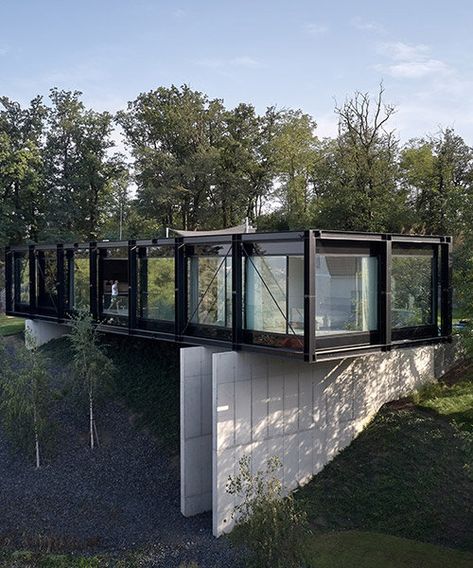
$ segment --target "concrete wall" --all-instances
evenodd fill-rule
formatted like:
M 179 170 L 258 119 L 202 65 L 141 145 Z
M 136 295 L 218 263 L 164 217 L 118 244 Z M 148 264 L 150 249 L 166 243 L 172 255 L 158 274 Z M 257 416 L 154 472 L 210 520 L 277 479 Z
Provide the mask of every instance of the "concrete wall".
M 311 365 L 257 354 L 230 352 L 213 354 L 212 380 L 213 402 L 213 440 L 212 444 L 213 482 L 213 533 L 217 536 L 231 529 L 233 525 L 232 513 L 236 504 L 235 498 L 226 492 L 228 477 L 238 472 L 238 461 L 244 455 L 250 455 L 254 471 L 264 467 L 269 456 L 279 456 L 283 465 L 281 475 L 285 488 L 292 489 L 305 483 L 357 436 L 384 403 L 406 395 L 419 386 L 439 376 L 449 364 L 449 357 L 444 354 L 448 346 L 441 345 L 405 349 L 346 360 Z
M 180 431 L 181 513 L 186 516 L 192 516 L 212 509 L 212 359 L 212 355 L 219 350 L 203 347 L 181 348 L 180 355 L 180 405 L 181 409 L 180 420 Z
M 26 338 L 27 340 L 29 335 L 34 341 L 37 348 L 38 347 L 52 340 L 68 334 L 70 330 L 67 326 L 45 321 L 27 319 L 25 322 L 25 328 Z M 26 345 L 28 348 L 28 341 L 26 341 Z

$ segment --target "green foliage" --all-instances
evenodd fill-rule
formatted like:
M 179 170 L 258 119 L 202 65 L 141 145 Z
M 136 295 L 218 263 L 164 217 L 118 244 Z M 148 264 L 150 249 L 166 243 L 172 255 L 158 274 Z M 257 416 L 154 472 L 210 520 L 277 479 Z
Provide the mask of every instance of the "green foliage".
M 442 416 L 414 408 L 410 410 L 393 410 L 387 407 L 380 412 L 369 426 L 334 460 L 308 484 L 298 492 L 297 497 L 303 499 L 311 524 L 320 530 L 369 530 L 427 542 L 473 550 L 473 535 L 470 530 L 473 505 L 473 478 L 471 474 L 473 462 L 473 439 L 468 432 L 462 432 Z
M 238 475 L 230 477 L 227 487 L 227 492 L 238 497 L 239 503 L 235 509 L 237 524 L 230 537 L 235 544 L 247 547 L 250 553 L 249 565 L 259 568 L 297 568 L 303 565 L 303 544 L 307 535 L 307 517 L 299 503 L 295 501 L 292 495 L 284 496 L 282 483 L 276 473 L 282 467 L 279 458 L 275 457 L 269 459 L 265 470 L 252 474 L 250 457 L 244 456 L 239 463 L 240 470 Z
M 317 535 L 308 540 L 306 550 L 307 568 L 445 568 L 449 567 L 462 568 L 468 568 L 473 565 L 473 555 L 462 551 L 454 550 L 412 540 L 381 534 L 362 531 L 343 531 Z
M 414 394 L 414 402 L 419 406 L 431 409 L 453 421 L 461 429 L 473 433 L 473 377 L 469 376 L 462 380 L 451 385 L 436 382 L 431 384 L 427 385 Z
M 4 344 L 1 345 L 0 361 L 1 365 L 0 386 L 0 413 L 4 429 L 16 445 L 31 454 L 35 454 L 36 467 L 40 467 L 41 461 L 41 450 L 51 431 L 49 416 L 50 403 L 51 399 L 50 378 L 42 354 L 37 350 L 31 337 L 26 337 L 30 349 L 22 345 L 16 347 L 13 352 L 8 352 Z
M 95 414 L 96 399 L 104 392 L 105 385 L 110 381 L 115 369 L 113 364 L 99 341 L 99 336 L 90 314 L 86 311 L 81 311 L 71 317 L 71 332 L 69 336 L 73 355 L 73 366 L 76 377 L 82 383 L 84 391 L 87 395 L 89 406 L 89 423 L 90 445 L 92 449 L 98 441 Z
M 179 455 L 179 349 L 173 344 L 134 339 L 129 337 L 123 338 L 117 336 L 107 338 L 107 353 L 114 362 L 116 370 L 113 376 L 112 391 L 126 401 L 128 407 L 135 415 L 137 425 L 148 429 L 171 455 Z

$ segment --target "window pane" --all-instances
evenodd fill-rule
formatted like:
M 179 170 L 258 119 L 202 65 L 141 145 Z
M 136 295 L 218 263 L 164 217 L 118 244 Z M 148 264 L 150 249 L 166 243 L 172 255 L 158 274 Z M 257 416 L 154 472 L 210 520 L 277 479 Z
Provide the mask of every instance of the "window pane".
M 103 306 L 103 314 L 108 316 L 104 322 L 114 325 L 126 325 L 128 316 L 128 290 L 129 286 L 128 273 L 128 250 L 124 246 L 106 249 L 106 256 L 102 259 L 102 284 L 103 294 L 102 298 Z
M 245 287 L 246 329 L 264 331 L 287 334 L 286 315 L 287 281 L 287 256 L 250 256 L 245 259 Z
M 157 247 L 149 247 L 146 251 L 146 255 L 141 256 L 138 260 L 138 284 L 139 288 L 138 301 L 139 317 L 145 319 L 173 321 L 175 316 L 174 312 L 175 296 L 174 267 L 174 258 L 171 250 L 162 249 Z
M 57 292 L 56 288 L 57 266 L 57 254 L 55 250 L 38 250 L 36 259 L 37 267 L 37 295 L 38 307 L 48 310 L 56 310 L 57 306 Z
M 22 256 L 15 256 L 15 273 L 14 277 L 15 293 L 15 303 L 24 304 L 29 304 L 29 258 L 26 256 L 20 255 Z
M 378 326 L 377 286 L 378 264 L 378 257 L 368 256 L 316 254 L 316 335 L 336 334 L 376 330 Z
M 73 263 L 73 282 L 72 307 L 79 310 L 89 309 L 90 301 L 90 274 L 89 255 L 87 250 L 78 250 L 74 252 Z
M 231 297 L 232 286 L 231 263 L 231 253 L 225 256 L 230 249 L 226 246 L 214 247 L 216 255 L 207 257 L 209 251 L 205 251 L 205 247 L 195 247 L 197 253 L 187 258 L 188 290 L 188 318 L 193 323 L 224 327 L 231 327 Z
M 392 262 L 392 327 L 397 328 L 433 325 L 436 319 L 434 303 L 435 299 L 433 291 L 434 276 L 435 260 L 434 251 L 430 249 L 398 249 L 393 251 Z

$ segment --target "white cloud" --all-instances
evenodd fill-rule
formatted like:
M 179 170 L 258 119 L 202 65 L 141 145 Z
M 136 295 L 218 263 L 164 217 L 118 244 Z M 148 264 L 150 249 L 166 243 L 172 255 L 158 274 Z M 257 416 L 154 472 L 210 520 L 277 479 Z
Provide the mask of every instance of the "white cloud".
M 431 50 L 429 46 L 422 44 L 413 45 L 400 42 L 383 43 L 379 47 L 379 51 L 392 61 L 387 64 L 378 64 L 374 68 L 395 78 L 406 78 L 411 79 L 424 78 L 428 76 L 444 76 L 452 73 L 452 69 L 444 61 L 431 57 Z
M 186 14 L 185 10 L 178 8 L 172 12 L 173 17 L 177 19 L 181 19 L 185 17 L 186 15 Z
M 9 51 L 8 48 L 4 47 L 0 47 L 0 56 L 5 56 L 8 52 Z
M 304 26 L 305 31 L 311 35 L 315 35 L 314 36 L 326 34 L 329 30 L 328 26 L 322 24 L 314 23 L 306 23 Z
M 351 25 L 355 28 L 361 31 L 365 31 L 377 33 L 385 33 L 385 28 L 381 23 L 374 21 L 370 20 L 366 20 L 360 17 L 356 17 L 351 20 Z

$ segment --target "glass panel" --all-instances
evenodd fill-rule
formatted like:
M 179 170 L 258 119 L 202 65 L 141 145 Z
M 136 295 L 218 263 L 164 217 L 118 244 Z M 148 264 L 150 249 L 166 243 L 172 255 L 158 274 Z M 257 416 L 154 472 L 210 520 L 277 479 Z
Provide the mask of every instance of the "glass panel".
M 139 318 L 154 320 L 159 320 L 174 321 L 175 315 L 175 285 L 173 249 L 170 247 L 149 247 L 141 250 L 138 260 L 138 312 Z
M 203 324 L 221 327 L 231 327 L 232 319 L 232 302 L 231 245 L 212 247 L 194 247 L 194 254 L 187 259 L 188 290 L 188 316 L 190 323 Z
M 72 307 L 78 310 L 88 310 L 90 306 L 90 263 L 88 250 L 84 249 L 79 249 L 74 252 L 74 256 L 72 260 L 73 264 L 72 286 L 71 295 L 70 294 Z
M 20 304 L 27 305 L 30 303 L 29 284 L 29 259 L 27 255 L 15 255 L 14 272 L 14 304 Z
M 245 328 L 251 330 L 293 335 L 303 334 L 304 325 L 303 292 L 303 257 L 273 256 L 257 256 L 253 255 L 244 259 L 245 273 L 244 285 L 245 293 Z
M 378 301 L 377 290 L 378 258 L 373 256 L 359 255 L 316 254 L 316 335 L 326 335 L 376 330 L 378 326 Z
M 414 248 L 406 249 L 393 249 L 392 262 L 392 324 L 393 328 L 424 326 L 435 324 L 436 318 L 436 285 L 434 286 L 436 275 L 434 249 L 428 249 Z
M 101 257 L 102 267 L 102 280 L 101 284 L 102 292 L 102 313 L 105 317 L 104 322 L 113 325 L 127 325 L 128 314 L 129 310 L 128 297 L 129 286 L 128 267 L 128 249 L 123 247 L 106 248 L 105 255 Z
M 57 291 L 56 287 L 57 269 L 57 254 L 56 250 L 38 250 L 36 255 L 37 277 L 37 295 L 38 307 L 51 311 L 55 311 L 57 307 Z

